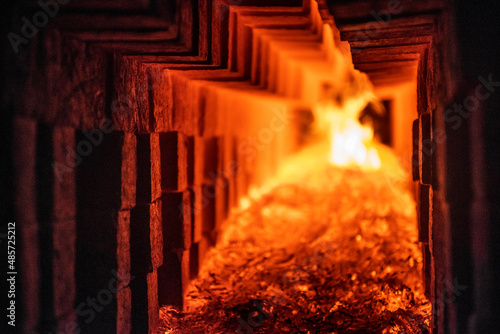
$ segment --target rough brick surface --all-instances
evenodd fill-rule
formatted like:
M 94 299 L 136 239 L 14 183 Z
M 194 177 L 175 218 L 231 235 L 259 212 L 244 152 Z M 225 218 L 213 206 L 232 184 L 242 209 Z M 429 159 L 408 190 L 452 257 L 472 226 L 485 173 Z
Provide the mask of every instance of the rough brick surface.
M 433 293 L 433 283 L 434 281 L 433 276 L 434 272 L 433 268 L 434 266 L 434 262 L 433 257 L 428 244 L 422 244 L 423 266 L 423 270 L 422 274 L 424 282 L 425 289 L 425 293 L 426 297 L 430 300 Z
M 186 250 L 190 248 L 192 238 L 191 223 L 191 197 L 189 191 L 179 192 L 165 193 L 162 197 L 162 223 L 163 243 L 164 254 L 173 249 L 181 249 Z
M 420 175 L 419 170 L 420 172 L 419 155 L 419 119 L 417 119 L 413 121 L 412 128 L 412 154 L 411 158 L 412 176 L 413 181 L 417 181 L 420 180 Z
M 151 253 L 152 265 L 154 269 L 162 265 L 163 261 L 163 244 L 162 221 L 162 203 L 161 199 L 154 201 L 150 206 L 150 237 Z
M 117 272 L 122 273 L 129 274 L 131 269 L 130 246 L 130 223 L 131 215 L 130 211 L 118 211 L 117 234 L 117 248 L 116 252 L 117 262 Z M 124 286 L 128 285 L 128 281 L 121 282 Z
M 419 193 L 418 200 L 419 198 L 418 205 L 419 229 L 419 241 L 426 243 L 428 243 L 430 238 L 429 232 L 432 231 L 431 225 L 432 227 L 432 197 L 433 195 L 431 186 L 422 184 L 419 184 L 418 188 Z
M 121 192 L 122 196 L 121 205 L 121 209 L 130 210 L 136 203 L 136 194 L 137 172 L 137 141 L 136 136 L 132 133 L 124 133 L 121 162 L 122 162 L 121 175 Z
M 15 185 L 17 191 L 20 195 L 16 197 L 15 204 L 18 228 L 20 228 L 21 236 L 20 242 L 24 246 L 20 251 L 20 264 L 22 264 L 23 279 L 21 285 L 24 297 L 23 301 L 25 310 L 24 329 L 26 332 L 35 331 L 37 324 L 37 317 L 40 305 L 39 301 L 40 283 L 39 250 L 39 243 L 38 238 L 39 228 L 36 215 L 35 203 L 37 199 L 36 190 L 35 166 L 37 122 L 26 118 L 15 117 L 14 122 L 14 131 L 17 135 L 14 140 L 14 155 Z
M 202 205 L 202 230 L 203 234 L 207 235 L 211 235 L 214 231 L 216 226 L 216 199 L 217 189 L 215 184 L 203 184 L 201 188 L 201 202 L 205 204 Z
M 160 134 L 156 133 L 152 133 L 150 136 L 150 153 L 151 151 L 150 160 L 150 167 L 151 197 L 153 201 L 160 198 L 162 194 L 162 178 L 163 180 L 162 169 L 161 151 L 160 140 Z
M 161 182 L 162 192 L 171 191 L 178 191 L 183 190 L 187 187 L 188 181 L 188 141 L 186 136 L 178 132 L 169 132 L 165 133 L 160 133 L 159 135 L 161 162 Z
M 219 176 L 216 181 L 215 214 L 215 228 L 218 230 L 226 219 L 228 215 L 229 207 L 229 186 L 230 188 L 229 180 L 225 177 Z
M 67 168 L 65 159 L 67 151 L 66 148 L 75 146 L 75 130 L 68 127 L 55 127 L 53 130 L 53 168 L 54 174 L 52 228 L 53 237 L 52 241 L 53 245 L 53 282 L 54 314 L 57 319 L 60 319 L 58 326 L 58 331 L 64 331 L 68 323 L 74 323 L 76 320 L 76 313 L 74 310 L 74 304 L 76 295 L 75 274 L 75 266 L 76 218 L 76 181 L 74 168 Z M 60 170 L 58 169 L 57 163 L 64 167 Z M 61 172 L 60 178 L 57 174 L 57 172 Z
M 131 315 L 132 308 L 131 289 L 128 287 L 120 289 L 116 294 L 117 306 L 117 333 L 130 334 L 132 329 L 132 313 Z
M 192 242 L 195 243 L 200 241 L 202 237 L 203 229 L 203 206 L 208 203 L 202 195 L 202 186 L 196 186 L 187 190 L 190 192 L 191 214 L 191 219 L 192 229 L 191 227 L 192 235 Z
M 219 170 L 219 156 L 220 158 L 219 149 L 219 139 L 216 137 L 209 137 L 204 140 L 204 148 L 203 152 L 204 152 L 203 158 L 204 164 L 204 178 L 205 182 L 209 182 L 214 183 L 217 177 Z
M 431 130 L 432 132 L 431 115 L 429 114 L 423 114 L 419 116 L 419 163 L 420 167 L 419 172 L 420 178 L 420 182 L 428 185 L 432 184 L 432 155 L 435 148 L 432 139 Z
M 179 250 L 166 253 L 165 258 L 164 266 L 158 268 L 158 299 L 160 305 L 173 305 L 181 307 L 183 306 L 183 297 L 190 280 L 190 267 L 189 263 L 190 257 L 190 250 L 183 251 Z
M 132 333 L 152 333 L 158 325 L 159 318 L 158 289 L 158 275 L 156 270 L 150 273 L 137 275 L 130 282 L 131 292 L 132 308 L 131 306 Z
M 142 205 L 134 207 L 131 211 L 130 233 L 131 233 L 130 245 L 131 257 L 131 271 L 133 275 L 143 275 L 152 271 L 153 271 L 151 241 L 151 205 Z

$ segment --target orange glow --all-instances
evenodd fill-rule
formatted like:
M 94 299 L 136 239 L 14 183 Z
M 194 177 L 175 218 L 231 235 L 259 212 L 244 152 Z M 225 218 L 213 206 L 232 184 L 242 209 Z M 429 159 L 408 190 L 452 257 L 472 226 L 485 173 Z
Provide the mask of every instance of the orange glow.
M 187 293 L 184 315 L 178 318 L 176 309 L 167 307 L 162 309 L 163 328 L 177 328 L 166 332 L 176 334 L 234 332 L 240 323 L 237 319 L 245 309 L 253 310 L 251 301 L 261 301 L 271 317 L 260 325 L 257 332 L 268 333 L 294 332 L 294 328 L 303 328 L 303 332 L 325 333 L 333 329 L 340 333 L 359 333 L 368 328 L 378 328 L 380 333 L 420 333 L 422 328 L 429 328 L 430 304 L 425 297 L 421 277 L 422 255 L 418 244 L 414 201 L 405 186 L 405 173 L 390 150 L 379 148 L 382 163 L 379 169 L 351 168 L 332 165 L 328 158 L 328 144 L 307 147 L 284 163 L 276 177 L 263 187 L 253 188 L 240 204 L 223 227 L 216 247 L 209 252 L 206 262 Z
M 381 165 L 381 161 L 378 153 L 373 143 L 374 132 L 371 126 L 361 124 L 358 119 L 362 110 L 367 104 L 369 100 L 374 99 L 374 96 L 368 91 L 355 98 L 352 98 L 343 103 L 340 107 L 331 101 L 324 103 L 319 103 L 315 109 L 315 113 L 320 122 L 324 122 L 326 125 L 328 138 L 330 143 L 329 162 L 337 166 L 350 167 L 360 167 L 364 169 L 378 169 Z
M 198 275 L 185 292 L 185 303 L 182 310 L 167 305 L 161 309 L 162 328 L 166 334 L 252 332 L 257 333 L 344 333 L 351 334 L 368 332 L 385 333 L 419 333 L 430 327 L 430 302 L 426 299 L 421 275 L 423 260 L 418 238 L 414 200 L 407 188 L 408 173 L 400 164 L 396 155 L 391 149 L 375 142 L 373 128 L 368 124 L 361 124 L 359 118 L 365 108 L 378 103 L 373 87 L 366 75 L 354 69 L 352 62 L 335 44 L 334 29 L 324 24 L 322 48 L 310 48 L 309 43 L 277 43 L 268 47 L 268 84 L 282 94 L 297 101 L 296 109 L 311 110 L 314 116 L 314 128 L 305 130 L 303 134 L 319 140 L 281 161 L 273 178 L 264 178 L 265 184 L 253 181 L 247 195 L 239 199 L 239 207 L 233 210 L 218 232 L 216 245 L 207 254 Z M 256 107 L 245 114 L 249 118 L 262 109 L 257 97 L 244 105 Z M 258 312 L 263 312 L 267 316 L 256 322 Z M 320 55 L 328 59 L 323 62 L 317 60 Z M 291 79 L 289 73 L 298 74 Z

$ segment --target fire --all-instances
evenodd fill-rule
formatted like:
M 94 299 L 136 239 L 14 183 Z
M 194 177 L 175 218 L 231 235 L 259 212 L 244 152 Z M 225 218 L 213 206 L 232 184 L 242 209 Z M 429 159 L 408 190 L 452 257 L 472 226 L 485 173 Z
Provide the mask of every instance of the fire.
M 421 276 L 423 258 L 418 243 L 414 201 L 406 186 L 408 176 L 391 150 L 375 142 L 373 128 L 368 124 L 361 124 L 359 118 L 367 106 L 378 102 L 368 77 L 357 70 L 332 44 L 328 44 L 334 72 L 313 73 L 317 80 L 310 86 L 306 107 L 313 109 L 316 133 L 322 140 L 299 151 L 281 165 L 275 177 L 259 188 L 251 188 L 247 197 L 240 198 L 240 207 L 233 211 L 219 232 L 217 244 L 208 254 L 198 276 L 187 290 L 183 311 L 167 305 L 161 309 L 162 328 L 167 334 L 206 333 L 369 333 L 420 333 L 430 328 L 430 304 L 425 296 Z M 334 41 L 331 30 L 325 29 L 325 41 Z
M 347 99 L 340 107 L 332 101 L 318 104 L 315 109 L 315 113 L 318 118 L 327 125 L 327 133 L 330 144 L 329 161 L 336 166 L 351 167 L 360 167 L 363 169 L 378 169 L 382 166 L 379 154 L 374 144 L 374 133 L 373 128 L 369 125 L 361 124 L 358 119 L 363 109 L 371 99 L 375 99 L 372 93 L 368 92 L 354 98 Z

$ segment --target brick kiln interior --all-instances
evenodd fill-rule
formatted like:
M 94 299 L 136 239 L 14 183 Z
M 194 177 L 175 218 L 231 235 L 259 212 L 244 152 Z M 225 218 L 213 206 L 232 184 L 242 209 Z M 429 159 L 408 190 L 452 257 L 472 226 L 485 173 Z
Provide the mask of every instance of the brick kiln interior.
M 384 106 L 364 100 L 364 118 L 371 117 L 376 135 L 390 144 L 409 176 L 400 182 L 413 184 L 417 206 L 418 246 L 422 288 L 428 305 L 424 316 L 410 318 L 423 324 L 413 329 L 396 317 L 386 319 L 392 329 L 360 327 L 363 331 L 422 332 L 422 327 L 435 333 L 496 333 L 497 289 L 493 283 L 498 274 L 491 260 L 498 251 L 498 219 L 496 209 L 498 174 L 494 169 L 497 120 L 489 115 L 498 103 L 495 72 L 489 71 L 490 59 L 499 52 L 493 47 L 482 47 L 483 55 L 468 50 L 478 42 L 460 27 L 472 17 L 484 40 L 491 41 L 492 29 L 477 23 L 487 10 L 473 8 L 459 1 L 212 1 L 64 1 L 54 1 L 48 11 L 38 3 L 26 1 L 5 9 L 5 31 L 20 33 L 25 39 L 17 42 L 9 38 L 2 68 L 6 75 L 4 139 L 9 157 L 2 178 L 6 200 L 5 221 L 15 220 L 19 227 L 19 263 L 18 333 L 139 333 L 168 332 L 180 310 L 166 307 L 186 307 L 189 283 L 196 278 L 210 247 L 214 245 L 231 211 L 247 201 L 257 202 L 254 189 L 267 185 L 288 157 L 312 141 L 313 116 L 321 101 L 345 101 L 369 89 Z M 228 328 L 236 332 L 239 318 L 260 304 L 268 315 L 274 310 L 260 299 L 249 299 L 248 304 L 240 303 Z M 23 15 L 35 21 L 34 31 L 24 27 Z M 267 326 L 250 326 L 254 331 L 272 332 Z M 300 326 L 290 320 L 291 332 L 300 332 Z M 354 70 L 364 71 L 374 86 L 366 85 L 365 76 Z M 44 9 L 48 22 L 36 21 Z M 350 332 L 340 321 L 336 331 Z M 457 101 L 465 108 L 453 109 Z M 357 281 L 352 274 L 347 281 Z

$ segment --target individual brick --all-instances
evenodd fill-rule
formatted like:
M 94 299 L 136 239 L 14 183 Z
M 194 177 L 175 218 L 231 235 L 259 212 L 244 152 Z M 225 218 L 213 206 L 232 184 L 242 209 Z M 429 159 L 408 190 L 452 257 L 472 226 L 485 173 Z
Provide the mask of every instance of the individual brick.
M 144 274 L 144 273 L 134 277 L 130 284 L 132 305 L 131 309 L 132 329 L 132 333 L 152 333 L 157 327 L 159 323 L 158 285 L 158 272 L 155 270 L 150 273 Z
M 196 136 L 189 136 L 188 139 L 188 186 L 201 185 L 204 179 L 204 138 Z
M 191 247 L 189 255 L 190 255 L 189 264 L 189 268 L 190 274 L 189 272 L 189 277 L 191 280 L 197 277 L 197 276 L 199 272 L 199 246 L 197 243 L 193 243 Z
M 185 189 L 188 183 L 188 141 L 186 136 L 178 132 L 167 132 L 165 133 L 160 133 L 159 136 L 161 160 L 161 186 L 162 192 L 171 191 L 177 191 Z
M 422 184 L 418 184 L 418 191 L 419 197 L 418 206 L 419 228 L 419 241 L 426 243 L 428 243 L 430 239 L 430 234 L 432 223 L 432 205 L 433 195 L 431 186 Z
M 423 266 L 422 270 L 423 270 L 422 275 L 424 283 L 425 290 L 425 294 L 428 299 L 432 301 L 431 296 L 433 289 L 433 272 L 434 262 L 433 257 L 428 244 L 422 244 Z
M 434 144 L 432 140 L 431 132 L 432 128 L 431 123 L 431 114 L 423 114 L 419 116 L 419 166 L 420 164 L 419 174 L 421 183 L 429 185 L 432 184 L 432 156 L 434 149 Z
M 192 242 L 195 243 L 201 241 L 203 230 L 203 207 L 206 203 L 206 199 L 202 195 L 202 186 L 196 186 L 188 189 L 190 195 L 191 211 L 191 220 Z
M 187 171 L 187 178 L 188 186 L 193 186 L 194 182 L 195 168 L 195 137 L 193 136 L 188 136 L 187 139 Z
M 132 146 L 129 140 L 125 141 L 125 135 L 121 132 L 113 132 L 108 134 L 104 134 L 97 145 L 92 144 L 86 133 L 78 131 L 76 138 L 76 149 L 70 151 L 77 156 L 78 200 L 79 210 L 113 210 L 117 211 L 123 207 L 130 207 L 133 201 L 131 194 L 134 191 L 129 189 L 134 186 L 127 182 L 130 188 L 122 194 L 122 160 L 124 150 L 132 150 Z M 129 151 L 125 154 L 135 155 Z
M 159 149 L 155 151 L 153 147 L 154 140 L 150 138 L 155 134 L 137 134 L 136 143 L 137 141 L 136 164 L 137 168 L 136 185 L 136 204 L 139 205 L 147 204 L 151 203 L 156 196 L 161 197 L 161 191 L 159 185 L 157 192 L 152 188 L 159 183 L 159 167 L 157 174 L 152 162 L 157 160 L 152 158 L 152 152 L 158 152 L 158 162 L 159 160 Z
M 117 237 L 117 248 L 116 252 L 117 262 L 117 272 L 122 273 L 130 273 L 131 269 L 131 260 L 130 256 L 131 252 L 130 245 L 130 233 L 131 213 L 129 210 L 127 210 L 118 212 Z M 128 282 L 121 282 L 125 285 L 128 285 Z
M 207 184 L 203 184 L 201 188 L 201 200 L 203 204 L 202 209 L 202 230 L 203 234 L 209 235 L 215 230 L 216 224 L 216 197 L 217 191 L 216 184 L 211 183 Z
M 54 314 L 57 319 L 66 319 L 59 322 L 59 329 L 63 330 L 67 322 L 76 321 L 76 314 L 74 310 L 74 305 L 76 294 L 75 271 L 75 265 L 76 249 L 75 251 L 76 235 L 75 231 L 76 221 L 74 217 L 73 219 L 59 220 L 53 221 L 53 256 L 52 260 L 53 274 L 52 280 L 53 288 Z
M 161 197 L 161 184 L 162 180 L 161 163 L 160 134 L 156 133 L 149 134 L 143 134 L 137 135 L 137 204 L 148 204 L 153 202 Z
M 130 233 L 132 237 L 130 241 L 131 273 L 134 275 L 141 275 L 152 272 L 153 268 L 153 264 L 151 242 L 151 205 L 141 205 L 135 207 L 131 210 Z
M 205 138 L 204 143 L 203 157 L 204 165 L 204 169 L 203 173 L 205 182 L 213 183 L 217 179 L 219 168 L 219 139 L 216 137 L 208 137 L 210 138 Z
M 162 192 L 162 166 L 160 140 L 160 133 L 151 133 L 150 136 L 150 174 L 151 196 L 151 201 L 161 198 Z
M 419 161 L 419 119 L 417 119 L 413 121 L 412 128 L 412 154 L 411 159 L 412 173 L 412 177 L 413 181 L 420 181 L 419 166 L 420 166 Z
M 147 275 L 147 284 L 148 290 L 147 288 L 148 298 L 148 326 L 150 332 L 158 327 L 159 323 L 159 310 L 158 287 L 158 274 L 155 269 L 153 272 Z
M 116 292 L 117 308 L 117 317 L 116 321 L 117 333 L 130 334 L 132 330 L 132 296 L 130 287 L 125 287 Z
M 137 173 L 137 141 L 136 136 L 132 133 L 124 133 L 121 162 L 122 160 L 121 173 L 121 210 L 129 210 L 136 205 L 136 195 Z
M 150 237 L 151 253 L 152 263 L 153 269 L 157 268 L 162 265 L 163 261 L 163 244 L 162 221 L 162 203 L 161 199 L 154 201 L 150 206 Z
M 227 219 L 229 208 L 229 181 L 226 177 L 220 176 L 216 179 L 215 210 L 215 229 L 218 230 L 221 226 L 223 222 Z
M 53 215 L 56 220 L 74 219 L 76 215 L 76 190 L 75 169 L 71 161 L 69 166 L 67 160 L 68 148 L 75 148 L 75 129 L 68 127 L 54 127 L 53 134 L 53 161 L 52 165 L 54 176 L 54 187 L 53 185 L 54 204 Z
M 84 212 L 79 211 L 77 222 L 76 245 L 76 263 L 75 278 L 77 289 L 76 305 L 86 304 L 87 298 L 100 298 L 99 295 L 107 291 L 111 281 L 115 275 L 124 273 L 117 273 L 119 266 L 117 254 L 118 250 L 118 242 L 117 237 L 120 212 L 113 211 L 109 210 L 95 211 L 88 210 Z M 111 298 L 107 304 L 93 321 L 89 322 L 85 322 L 84 318 L 78 317 L 79 325 L 83 333 L 93 333 L 101 331 L 110 332 L 116 332 L 117 302 L 115 298 Z M 117 287 L 123 286 L 126 282 L 121 282 Z
M 53 260 L 52 258 L 54 315 L 58 320 L 58 330 L 62 332 L 69 326 L 76 321 L 76 313 L 74 309 L 74 305 L 76 294 L 75 271 L 76 243 L 76 186 L 75 169 L 67 167 L 65 159 L 67 151 L 66 147 L 75 147 L 75 129 L 67 127 L 55 127 L 52 134 L 53 148 L 53 194 L 52 233 Z
M 14 134 L 13 147 L 14 183 L 17 193 L 14 201 L 15 205 L 16 215 L 18 222 L 15 226 L 20 229 L 20 237 L 19 241 L 23 246 L 23 252 L 21 252 L 19 262 L 23 274 L 23 278 L 20 289 L 23 291 L 24 317 L 23 331 L 28 333 L 36 331 L 40 304 L 39 296 L 40 292 L 40 268 L 39 261 L 40 257 L 39 248 L 39 227 L 36 215 L 36 203 L 37 199 L 36 186 L 35 160 L 36 152 L 37 122 L 27 118 L 15 117 L 13 122 Z
M 418 69 L 417 74 L 417 97 L 418 95 L 417 103 L 417 107 L 418 115 L 422 115 L 428 111 L 428 99 L 427 101 L 428 90 L 430 90 L 427 85 L 428 81 L 428 72 L 429 74 L 428 67 L 429 59 L 428 54 L 429 52 L 427 48 L 423 50 L 423 51 L 419 59 Z M 428 86 L 432 88 L 432 85 Z
M 162 197 L 162 223 L 163 243 L 164 255 L 172 249 L 181 249 L 185 250 L 190 248 L 191 242 L 191 204 L 190 191 L 184 191 L 182 192 L 177 192 L 165 193 Z
M 160 306 L 167 305 L 171 305 L 181 307 L 184 305 L 184 294 L 190 281 L 190 267 L 189 263 L 190 257 L 190 250 L 178 250 L 165 253 L 165 260 L 163 265 L 158 270 L 158 300 Z
M 36 211 L 40 230 L 39 234 L 40 270 L 41 277 L 40 286 L 40 300 L 52 299 L 51 291 L 54 287 L 51 281 L 43 278 L 54 276 L 53 269 L 54 254 L 53 233 L 53 193 L 54 183 L 52 161 L 53 163 L 53 128 L 45 123 L 38 123 L 37 135 L 36 160 L 36 182 L 37 194 Z M 43 312 L 39 315 L 40 331 L 44 331 L 54 329 L 50 322 L 53 315 L 48 312 Z

